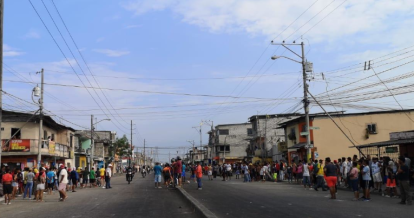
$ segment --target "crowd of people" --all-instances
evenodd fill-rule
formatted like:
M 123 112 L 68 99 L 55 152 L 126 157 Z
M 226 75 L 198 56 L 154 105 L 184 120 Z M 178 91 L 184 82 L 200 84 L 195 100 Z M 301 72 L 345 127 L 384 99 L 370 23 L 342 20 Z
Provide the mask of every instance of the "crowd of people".
M 34 200 L 37 202 L 43 202 L 43 196 L 45 192 L 48 195 L 53 195 L 55 191 L 59 191 L 59 201 L 65 201 L 67 197 L 67 192 L 74 192 L 78 189 L 98 187 L 109 189 L 111 188 L 110 182 L 112 174 L 112 165 L 109 163 L 107 168 L 99 168 L 95 171 L 93 167 L 89 170 L 86 168 L 71 168 L 65 167 L 62 163 L 57 167 L 48 168 L 42 167 L 40 169 L 27 167 L 22 170 L 19 168 L 11 169 L 2 165 L 0 178 L 3 185 L 4 203 L 6 205 L 10 205 L 12 201 L 21 196 L 23 200 Z
M 356 155 L 347 158 L 343 157 L 332 161 L 330 157 L 323 160 L 315 160 L 305 161 L 299 160 L 296 162 L 288 163 L 284 161 L 276 161 L 272 163 L 257 164 L 249 163 L 226 163 L 219 165 L 208 165 L 203 168 L 203 173 L 207 175 L 210 181 L 218 176 L 222 177 L 222 181 L 230 181 L 235 173 L 235 179 L 239 179 L 243 175 L 243 182 L 261 181 L 284 182 L 303 185 L 304 189 L 319 191 L 319 187 L 324 191 L 330 191 L 331 199 L 336 199 L 337 187 L 350 188 L 353 192 L 353 201 L 371 201 L 370 192 L 378 192 L 385 197 L 401 198 L 400 204 L 412 204 L 412 198 L 410 192 L 410 180 L 414 180 L 413 169 L 410 158 L 406 155 L 400 157 L 395 161 L 388 157 L 372 158 L 369 156 L 360 158 Z M 399 192 L 396 188 L 399 187 Z

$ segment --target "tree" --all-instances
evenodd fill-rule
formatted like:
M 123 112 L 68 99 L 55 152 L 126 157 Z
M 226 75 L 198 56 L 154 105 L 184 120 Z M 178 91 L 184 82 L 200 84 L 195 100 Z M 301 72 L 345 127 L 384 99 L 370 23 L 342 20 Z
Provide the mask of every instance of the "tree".
M 130 149 L 130 145 L 126 136 L 124 134 L 122 138 L 117 138 L 115 143 L 114 144 L 115 151 L 116 153 L 119 157 L 129 156 L 133 153 L 132 152 Z

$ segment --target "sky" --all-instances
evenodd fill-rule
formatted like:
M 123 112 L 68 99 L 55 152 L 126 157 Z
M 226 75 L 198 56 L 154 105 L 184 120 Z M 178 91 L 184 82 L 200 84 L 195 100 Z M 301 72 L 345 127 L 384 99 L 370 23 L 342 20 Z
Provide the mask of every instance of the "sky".
M 306 59 L 313 64 L 313 72 L 308 73 L 309 89 L 329 111 L 357 112 L 390 109 L 413 108 L 414 103 L 410 85 L 414 82 L 412 73 L 414 44 L 412 38 L 414 19 L 414 2 L 409 0 L 394 1 L 390 0 L 292 0 L 136 0 L 114 1 L 48 0 L 17 1 L 5 0 L 4 19 L 4 82 L 3 104 L 5 109 L 20 111 L 36 111 L 31 95 L 33 87 L 40 83 L 40 75 L 35 73 L 44 68 L 45 94 L 45 111 L 58 122 L 76 129 L 90 128 L 92 113 L 98 121 L 108 118 L 112 120 L 99 122 L 96 129 L 116 131 L 118 136 L 127 135 L 130 139 L 131 119 L 133 124 L 133 144 L 141 148 L 145 138 L 147 146 L 180 148 L 179 155 L 191 146 L 186 140 L 195 140 L 198 146 L 200 136 L 195 127 L 205 121 L 213 121 L 214 125 L 247 122 L 249 117 L 258 114 L 269 114 L 302 112 L 301 103 L 303 92 L 301 65 L 285 58 L 270 60 L 271 55 L 285 56 L 300 61 L 299 57 L 280 45 L 270 45 L 270 42 L 297 44 L 288 47 L 293 51 L 301 55 L 300 43 L 304 42 Z M 209 122 L 204 122 L 202 126 L 202 143 L 206 144 L 208 140 Z M 159 160 L 166 160 L 172 150 L 159 150 Z M 321 112 L 319 106 L 312 101 L 311 112 Z M 371 61 L 371 70 L 364 70 L 364 63 Z M 392 91 L 398 102 L 389 95 Z

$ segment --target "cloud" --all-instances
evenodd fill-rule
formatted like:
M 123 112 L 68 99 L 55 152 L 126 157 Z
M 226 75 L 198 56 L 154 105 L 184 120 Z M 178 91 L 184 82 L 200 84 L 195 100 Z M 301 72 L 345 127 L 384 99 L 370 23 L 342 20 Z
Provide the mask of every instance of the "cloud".
M 16 49 L 11 47 L 6 44 L 4 44 L 3 47 L 3 56 L 6 57 L 12 57 L 19 56 L 25 54 L 25 52 L 21 52 Z
M 128 25 L 124 27 L 127 29 L 129 29 L 142 27 L 142 25 Z
M 136 17 L 149 12 L 169 10 L 179 16 L 183 22 L 201 27 L 212 32 L 246 32 L 253 35 L 262 35 L 270 39 L 281 36 L 275 40 L 293 40 L 299 38 L 302 34 L 306 33 L 305 37 L 314 42 L 331 42 L 345 39 L 350 36 L 354 36 L 353 40 L 362 41 L 373 35 L 382 35 L 380 42 L 385 44 L 390 42 L 393 37 L 385 37 L 393 34 L 386 29 L 396 29 L 396 25 L 407 30 L 407 26 L 397 25 L 395 24 L 413 16 L 414 1 L 408 0 L 395 1 L 385 0 L 364 0 L 332 1 L 318 1 L 294 23 L 290 25 L 295 19 L 311 5 L 314 1 L 303 0 L 297 1 L 273 0 L 201 0 L 197 1 L 189 0 L 131 0 L 121 5 L 127 10 L 132 11 Z M 406 41 L 411 40 L 407 36 Z
M 39 35 L 41 34 L 39 33 L 35 30 L 34 29 L 30 29 L 28 33 L 27 33 L 22 37 L 25 39 L 38 39 L 42 36 Z
M 130 52 L 128 51 L 113 50 L 109 49 L 94 49 L 93 51 L 104 54 L 109 57 L 118 57 L 130 54 Z

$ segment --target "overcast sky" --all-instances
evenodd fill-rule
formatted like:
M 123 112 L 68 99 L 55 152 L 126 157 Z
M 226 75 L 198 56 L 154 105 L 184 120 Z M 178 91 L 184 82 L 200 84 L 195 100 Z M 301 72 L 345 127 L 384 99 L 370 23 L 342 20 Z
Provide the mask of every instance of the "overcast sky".
M 248 117 L 257 114 L 271 114 L 302 111 L 300 103 L 303 95 L 301 65 L 286 59 L 270 60 L 271 55 L 281 55 L 300 60 L 297 56 L 280 46 L 269 45 L 270 41 L 292 43 L 304 42 L 307 61 L 313 62 L 314 71 L 310 76 L 310 90 L 316 95 L 332 89 L 332 97 L 342 90 L 361 87 L 379 81 L 372 70 L 364 71 L 364 62 L 371 60 L 373 68 L 382 80 L 411 72 L 413 48 L 414 1 L 368 0 L 297 0 L 293 1 L 271 0 L 144 0 L 115 1 L 43 0 L 53 19 L 54 23 L 41 0 L 31 0 L 38 13 L 27 0 L 15 1 L 5 0 L 4 35 L 4 91 L 32 103 L 31 91 L 41 77 L 35 73 L 43 67 L 45 71 L 45 107 L 57 122 L 79 129 L 90 126 L 90 115 L 94 114 L 99 120 L 109 117 L 111 122 L 104 121 L 98 124 L 97 129 L 116 131 L 119 136 L 130 133 L 130 120 L 134 123 L 134 145 L 142 147 L 144 137 L 148 146 L 169 147 L 189 147 L 187 140 L 195 140 L 199 145 L 199 134 L 192 127 L 200 125 L 201 120 L 213 120 L 215 125 L 220 124 L 248 122 Z M 392 97 L 356 102 L 351 106 L 326 107 L 328 110 L 365 111 L 388 108 L 401 109 Z M 24 111 L 35 110 L 36 106 L 8 96 L 3 95 L 5 109 Z M 412 108 L 414 104 L 412 93 L 396 96 L 403 108 Z M 411 75 L 388 85 L 390 87 L 413 84 Z M 207 142 L 209 125 L 203 124 L 203 144 Z M 360 92 L 384 90 L 386 86 L 378 85 Z M 159 158 L 166 161 L 170 150 L 161 150 Z M 321 112 L 317 105 L 312 105 L 311 112 Z M 300 46 L 291 46 L 292 50 L 300 54 Z M 337 90 L 333 90 L 350 82 L 356 83 Z M 403 66 L 381 73 L 388 68 Z M 69 33 L 59 17 L 63 18 Z

